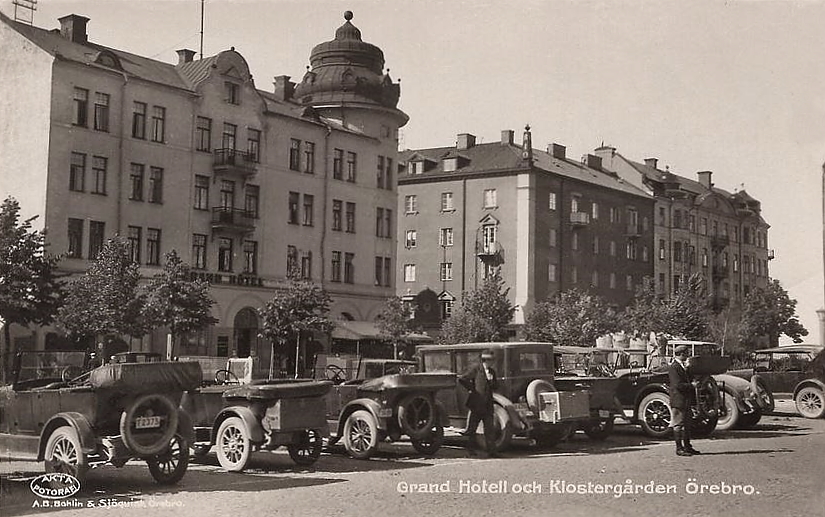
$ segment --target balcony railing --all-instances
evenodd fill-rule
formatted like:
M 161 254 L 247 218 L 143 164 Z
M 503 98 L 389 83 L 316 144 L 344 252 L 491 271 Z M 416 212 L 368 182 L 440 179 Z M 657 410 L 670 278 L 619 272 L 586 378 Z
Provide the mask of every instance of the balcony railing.
M 504 261 L 504 250 L 502 245 L 497 241 L 495 242 L 478 242 L 476 247 L 477 255 L 482 260 Z
M 639 237 L 641 234 L 640 226 L 637 224 L 628 224 L 626 230 L 626 234 L 624 234 L 628 237 Z
M 772 260 L 775 259 L 775 250 L 773 249 L 769 249 L 768 252 L 767 256 L 768 260 Z
M 728 268 L 720 264 L 714 264 L 712 275 L 714 281 L 717 282 L 726 278 L 729 276 Z
M 215 231 L 221 230 L 234 232 L 245 233 L 253 231 L 255 227 L 253 214 L 247 210 L 225 207 L 214 207 L 212 210 L 212 229 Z
M 213 171 L 231 174 L 244 178 L 256 174 L 257 165 L 254 156 L 250 153 L 228 148 L 223 148 L 214 150 Z
M 570 212 L 570 224 L 574 226 L 587 226 L 590 221 L 590 214 L 586 212 Z
M 728 246 L 730 242 L 730 239 L 728 235 L 714 235 L 710 237 L 711 245 L 712 249 L 722 249 Z

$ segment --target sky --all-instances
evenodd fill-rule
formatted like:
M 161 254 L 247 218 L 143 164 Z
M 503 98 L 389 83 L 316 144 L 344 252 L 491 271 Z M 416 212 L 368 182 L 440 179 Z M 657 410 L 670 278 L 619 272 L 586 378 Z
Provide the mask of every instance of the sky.
M 763 216 L 771 226 L 768 246 L 776 251 L 769 271 L 798 302 L 797 315 L 810 333 L 807 342 L 818 342 L 819 323 L 815 311 L 823 306 L 823 166 L 825 147 L 825 0 L 794 1 L 510 0 L 205 0 L 204 54 L 208 56 L 233 47 L 247 59 L 258 89 L 271 90 L 273 76 L 288 75 L 299 82 L 307 67 L 312 46 L 331 39 L 348 9 L 364 40 L 382 48 L 392 79 L 401 80 L 401 107 L 411 118 L 401 133 L 401 148 L 452 146 L 458 133 L 472 133 L 482 141 L 499 140 L 501 129 L 515 129 L 518 138 L 529 123 L 534 147 L 543 148 L 554 142 L 567 146 L 569 156 L 580 156 L 605 143 L 633 161 L 655 156 L 673 172 L 695 180 L 697 171 L 711 170 L 715 185 L 731 192 L 741 188 L 762 202 Z M 39 0 L 33 23 L 44 28 L 58 27 L 57 18 L 72 13 L 87 16 L 90 41 L 176 64 L 178 48 L 199 49 L 201 0 Z M 0 0 L 0 10 L 13 14 L 12 0 Z

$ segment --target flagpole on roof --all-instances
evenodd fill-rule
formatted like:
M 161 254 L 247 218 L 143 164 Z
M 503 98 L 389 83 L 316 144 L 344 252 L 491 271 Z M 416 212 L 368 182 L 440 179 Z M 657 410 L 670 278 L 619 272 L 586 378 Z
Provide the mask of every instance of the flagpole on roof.
M 203 52 L 204 28 L 204 20 L 205 4 L 205 0 L 201 0 L 201 12 L 200 35 L 200 48 L 199 46 L 200 54 L 200 58 L 202 61 L 204 57 Z

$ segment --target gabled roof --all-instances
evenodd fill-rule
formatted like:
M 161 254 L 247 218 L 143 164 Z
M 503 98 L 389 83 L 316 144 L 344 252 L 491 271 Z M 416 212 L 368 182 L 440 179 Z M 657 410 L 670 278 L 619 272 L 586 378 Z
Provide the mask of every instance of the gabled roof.
M 400 153 L 400 161 L 405 162 L 426 159 L 440 165 L 420 174 L 399 177 L 399 181 L 415 178 L 440 178 L 464 174 L 475 174 L 522 171 L 527 169 L 520 146 L 513 144 L 504 144 L 497 142 L 477 144 L 466 149 L 457 150 L 455 146 L 424 149 L 406 150 Z M 645 192 L 620 178 L 611 171 L 593 169 L 582 163 L 566 159 L 560 159 L 544 151 L 533 149 L 533 167 L 537 170 L 620 191 L 637 196 L 650 198 Z M 457 154 L 463 158 L 455 171 L 445 172 L 440 164 L 444 158 L 456 156 Z

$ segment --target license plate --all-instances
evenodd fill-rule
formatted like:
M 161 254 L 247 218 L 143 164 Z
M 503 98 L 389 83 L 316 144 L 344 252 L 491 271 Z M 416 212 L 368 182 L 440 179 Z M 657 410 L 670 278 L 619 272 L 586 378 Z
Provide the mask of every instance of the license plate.
M 387 418 L 391 417 L 393 413 L 393 409 L 391 408 L 383 408 L 378 410 L 378 417 L 381 418 Z
M 602 418 L 609 418 L 610 416 L 610 412 L 606 410 L 599 410 L 599 417 Z
M 135 425 L 136 429 L 149 429 L 156 428 L 160 427 L 161 423 L 161 416 L 152 416 L 150 417 L 137 417 Z

